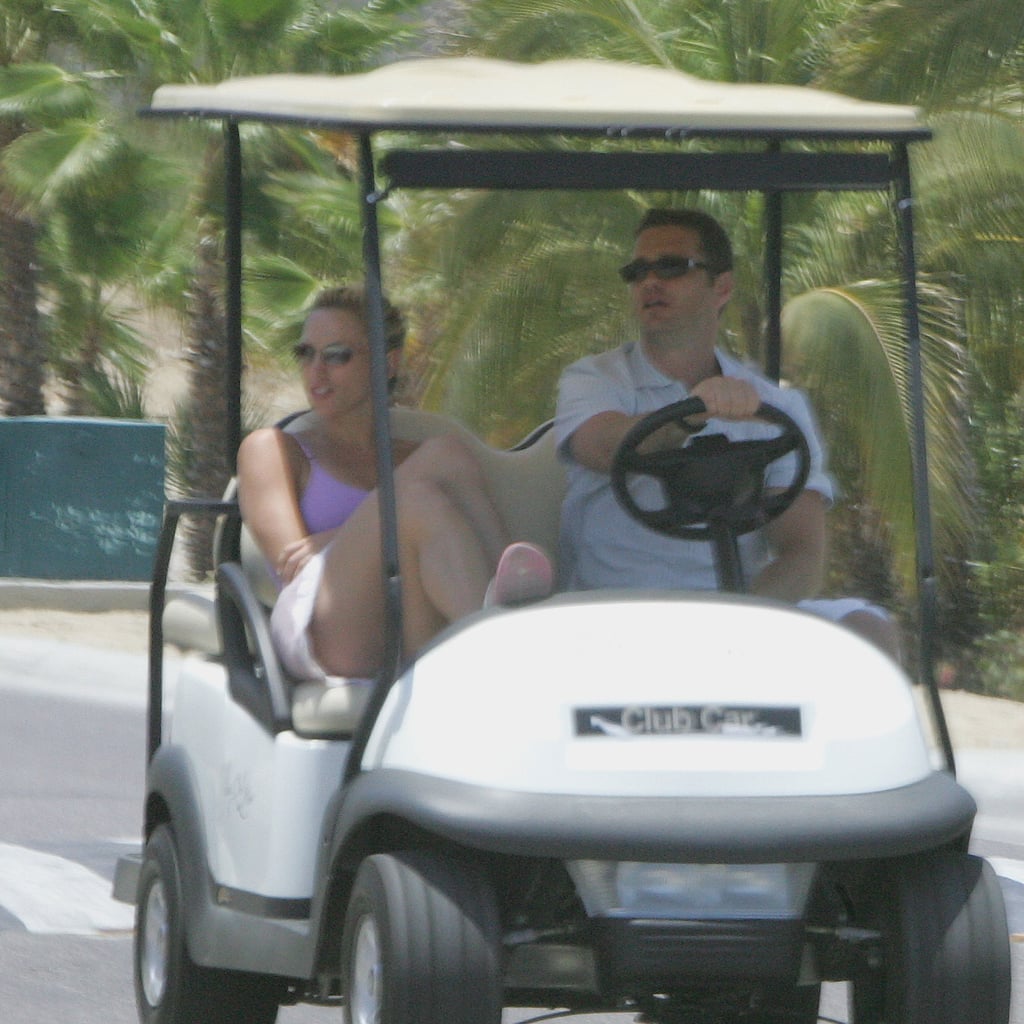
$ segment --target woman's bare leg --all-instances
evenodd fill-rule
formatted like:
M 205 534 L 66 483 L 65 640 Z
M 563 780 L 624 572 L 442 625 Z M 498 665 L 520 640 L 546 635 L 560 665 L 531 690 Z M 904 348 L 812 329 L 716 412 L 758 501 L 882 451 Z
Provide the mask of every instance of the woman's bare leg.
M 492 563 L 496 563 L 508 541 L 508 532 L 489 484 L 478 460 L 468 445 L 454 436 L 447 435 L 426 440 L 399 469 L 399 473 L 405 473 L 416 478 L 435 483 L 465 517 L 479 539 Z
M 506 539 L 504 528 L 475 460 L 464 444 L 425 443 L 399 467 L 395 474 L 399 553 L 403 596 L 403 649 L 411 656 L 447 624 L 478 608 Z M 310 628 L 316 657 L 330 674 L 371 675 L 378 669 L 383 650 L 383 600 L 378 496 L 374 492 L 355 512 L 326 551 L 326 564 Z

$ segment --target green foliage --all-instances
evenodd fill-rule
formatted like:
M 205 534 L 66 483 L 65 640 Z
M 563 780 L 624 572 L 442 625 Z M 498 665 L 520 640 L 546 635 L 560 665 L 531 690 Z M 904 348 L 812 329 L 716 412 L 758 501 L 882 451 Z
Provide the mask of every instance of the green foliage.
M 988 634 L 976 643 L 973 652 L 973 676 L 971 688 L 991 696 L 1024 701 L 1024 629 L 1019 627 L 1015 629 L 1000 629 Z
M 839 0 L 669 0 L 490 0 L 471 5 L 463 46 L 469 51 L 507 58 L 534 61 L 564 57 L 611 59 L 679 68 L 714 80 L 805 83 L 819 62 L 831 57 L 826 41 L 848 5 Z
M 849 4 L 848 16 L 836 34 L 834 59 L 829 70 L 829 80 L 839 88 L 864 98 L 895 102 L 918 102 L 932 109 L 963 109 L 969 100 L 977 98 L 987 103 L 994 91 L 1007 84 L 1020 100 L 1024 51 L 1024 7 L 1016 0 L 889 0 L 879 3 Z
M 60 125 L 64 120 L 85 118 L 95 113 L 97 102 L 93 81 L 86 76 L 73 74 L 51 64 L 25 64 L 0 67 L 0 118 L 44 124 Z
M 138 381 L 128 379 L 116 373 L 109 373 L 100 368 L 93 367 L 84 374 L 83 385 L 92 414 L 98 417 L 139 420 L 146 419 L 142 386 Z
M 903 406 L 879 323 L 870 306 L 869 288 L 847 287 L 808 291 L 790 300 L 783 313 L 783 334 L 788 370 L 813 393 L 827 436 L 847 442 L 832 447 L 839 450 L 838 470 L 845 456 L 855 456 L 858 465 L 847 469 L 848 479 L 858 479 L 865 490 L 878 497 L 878 510 L 883 521 L 890 524 L 891 538 L 900 557 L 897 569 L 909 594 L 916 590 L 912 555 L 914 532 L 908 489 L 911 476 L 911 446 Z
M 979 527 L 975 535 L 973 568 L 980 601 L 979 614 L 987 631 L 996 634 L 1008 630 L 1024 633 L 1024 462 L 1024 395 L 1024 390 L 1007 402 L 981 397 L 972 420 L 972 432 L 978 457 Z

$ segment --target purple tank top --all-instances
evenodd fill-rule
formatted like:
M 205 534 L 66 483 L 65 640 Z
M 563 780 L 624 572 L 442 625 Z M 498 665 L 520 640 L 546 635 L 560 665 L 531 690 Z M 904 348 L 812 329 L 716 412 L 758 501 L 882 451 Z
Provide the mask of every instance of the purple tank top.
M 300 510 L 304 521 L 310 533 L 317 533 L 336 528 L 346 521 L 367 496 L 369 492 L 340 481 L 325 470 L 310 453 L 306 445 L 296 437 L 296 439 L 310 463 L 309 478 L 300 499 Z

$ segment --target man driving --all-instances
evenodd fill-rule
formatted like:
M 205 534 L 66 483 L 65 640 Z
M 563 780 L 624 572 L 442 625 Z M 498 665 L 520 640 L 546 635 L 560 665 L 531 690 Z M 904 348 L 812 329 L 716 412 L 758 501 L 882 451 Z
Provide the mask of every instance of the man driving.
M 642 525 L 623 509 L 613 493 L 609 476 L 615 452 L 631 428 L 652 411 L 694 395 L 703 400 L 707 413 L 690 418 L 689 427 L 670 423 L 644 441 L 643 452 L 680 447 L 693 432 L 722 433 L 732 441 L 773 437 L 779 429 L 755 417 L 762 402 L 787 412 L 804 434 L 810 451 L 810 470 L 804 489 L 781 515 L 761 529 L 740 537 L 741 560 L 752 593 L 793 603 L 851 627 L 896 657 L 899 644 L 894 626 L 885 612 L 857 598 L 817 599 L 824 578 L 826 549 L 825 513 L 835 497 L 823 446 L 808 399 L 800 390 L 780 386 L 717 347 L 720 314 L 733 293 L 733 248 L 721 224 L 703 211 L 651 209 L 637 228 L 632 260 L 621 268 L 640 330 L 640 340 L 578 361 L 565 370 L 560 381 L 555 427 L 559 451 L 568 464 L 568 490 L 562 513 L 561 561 L 567 589 L 631 587 L 711 590 L 718 586 L 711 543 L 666 537 Z M 791 454 L 768 466 L 765 482 L 768 493 L 783 490 L 794 477 L 796 456 Z

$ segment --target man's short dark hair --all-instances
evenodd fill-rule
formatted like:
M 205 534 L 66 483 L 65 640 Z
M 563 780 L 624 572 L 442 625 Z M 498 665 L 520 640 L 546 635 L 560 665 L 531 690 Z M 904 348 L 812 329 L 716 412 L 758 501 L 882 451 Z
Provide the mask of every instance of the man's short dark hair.
M 703 257 L 708 264 L 709 271 L 713 276 L 733 269 L 733 252 L 731 242 L 725 230 L 714 217 L 700 210 L 688 209 L 652 208 L 647 211 L 636 230 L 637 235 L 649 228 L 671 226 L 694 231 L 698 236 Z

